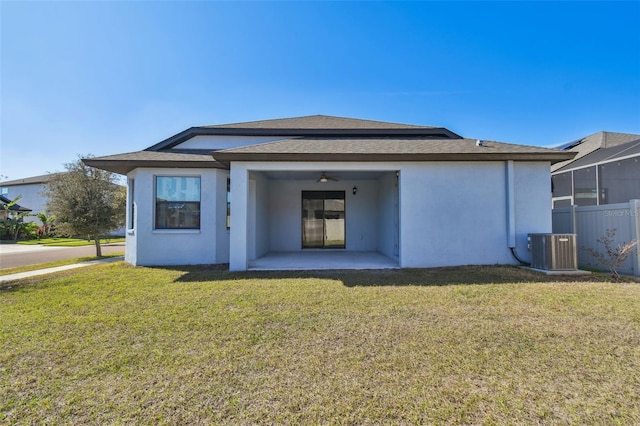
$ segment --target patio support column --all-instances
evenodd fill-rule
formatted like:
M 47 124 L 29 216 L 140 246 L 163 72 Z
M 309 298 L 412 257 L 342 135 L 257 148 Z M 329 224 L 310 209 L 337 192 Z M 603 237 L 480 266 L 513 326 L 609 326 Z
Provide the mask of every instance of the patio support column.
M 232 162 L 230 168 L 231 196 L 230 250 L 230 260 L 229 267 L 230 271 L 243 271 L 247 270 L 248 263 L 247 258 L 247 231 L 248 217 L 247 213 L 248 191 L 248 171 L 245 165 L 237 165 Z

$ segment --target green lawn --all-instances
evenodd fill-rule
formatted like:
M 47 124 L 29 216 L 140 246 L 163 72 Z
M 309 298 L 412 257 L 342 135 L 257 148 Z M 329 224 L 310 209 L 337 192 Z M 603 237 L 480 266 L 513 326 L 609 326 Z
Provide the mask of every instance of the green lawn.
M 120 262 L 11 283 L 0 294 L 0 423 L 11 424 L 335 424 L 636 424 L 640 423 L 640 286 L 639 282 L 609 283 L 603 275 L 575 279 L 546 277 L 511 267 L 476 267 L 378 272 L 235 273 L 197 268 L 135 268 Z
M 17 244 L 26 245 L 37 245 L 60 246 L 78 246 L 95 245 L 95 240 L 80 239 L 74 238 L 44 238 L 42 239 L 26 240 L 22 241 L 18 241 Z M 101 244 L 118 243 L 126 241 L 124 237 L 116 237 L 110 238 L 100 239 Z

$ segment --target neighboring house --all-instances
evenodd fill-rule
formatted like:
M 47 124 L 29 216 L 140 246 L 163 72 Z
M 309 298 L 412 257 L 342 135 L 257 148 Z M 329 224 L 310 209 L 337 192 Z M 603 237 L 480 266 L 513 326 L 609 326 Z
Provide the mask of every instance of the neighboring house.
M 25 222 L 34 222 L 41 224 L 39 219 L 35 215 L 41 212 L 47 212 L 47 205 L 48 198 L 44 193 L 47 183 L 55 176 L 61 173 L 67 173 L 65 172 L 55 173 L 2 182 L 0 182 L 0 189 L 1 195 L 12 200 L 20 196 L 20 203 L 29 206 L 33 212 L 33 216 L 26 216 L 24 219 Z M 125 228 L 121 228 L 111 232 L 112 235 L 125 236 Z
M 429 267 L 471 264 L 516 264 L 511 249 L 527 260 L 527 233 L 551 233 L 550 164 L 574 158 L 574 153 L 550 149 L 463 138 L 445 128 L 410 125 L 318 115 L 303 117 L 198 127 L 192 127 L 142 151 L 83 160 L 86 164 L 128 176 L 128 196 L 126 260 L 135 265 L 211 264 L 229 262 L 231 270 L 264 269 L 298 269 L 368 267 Z
M 13 200 L 1 195 L 0 196 L 0 205 L 3 205 L 0 209 L 0 219 L 6 219 L 8 215 L 6 208 L 4 207 L 14 201 Z M 15 204 L 8 208 L 8 210 L 13 211 L 20 213 L 27 213 L 33 211 L 30 209 L 22 206 L 18 204 Z
M 45 186 L 56 173 L 2 182 L 0 182 L 0 189 L 1 195 L 12 200 L 20 196 L 20 204 L 27 206 L 36 214 L 46 210 L 47 197 L 43 193 Z M 39 222 L 38 218 L 34 216 L 28 216 L 24 218 L 25 222 Z
M 640 135 L 636 134 L 605 132 L 600 132 L 563 145 L 557 148 L 578 153 L 574 159 L 552 165 L 552 177 L 553 207 L 585 206 L 624 203 L 632 199 L 640 199 Z

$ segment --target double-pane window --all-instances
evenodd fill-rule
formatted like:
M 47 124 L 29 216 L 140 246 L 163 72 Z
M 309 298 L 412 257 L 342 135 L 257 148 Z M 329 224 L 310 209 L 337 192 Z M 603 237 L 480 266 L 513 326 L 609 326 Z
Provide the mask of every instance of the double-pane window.
M 200 205 L 201 183 L 200 177 L 172 177 L 156 176 L 156 206 L 155 229 L 200 229 Z

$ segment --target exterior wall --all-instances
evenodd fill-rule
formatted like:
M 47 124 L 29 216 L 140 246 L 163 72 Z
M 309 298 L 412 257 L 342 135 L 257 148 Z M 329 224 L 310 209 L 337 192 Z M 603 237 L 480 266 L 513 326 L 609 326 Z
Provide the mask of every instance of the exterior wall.
M 201 136 L 196 136 L 174 147 L 174 149 L 212 149 L 219 150 L 264 143 L 285 139 L 289 139 L 292 137 L 274 136 L 270 137 L 252 136 L 227 136 L 205 135 L 199 135 Z
M 138 208 L 138 204 L 136 197 L 140 192 L 141 188 L 137 188 L 137 180 L 138 168 L 127 175 L 127 201 L 126 220 L 125 225 L 126 229 L 125 236 L 125 261 L 133 265 L 137 265 L 137 249 L 136 230 L 138 227 L 138 219 L 139 215 Z
M 379 179 L 378 190 L 378 221 L 377 225 L 378 235 L 377 251 L 389 257 L 398 259 L 397 251 L 399 247 L 395 247 L 397 243 L 396 236 L 398 231 L 396 228 L 398 219 L 397 215 L 399 212 L 395 205 L 397 200 L 397 189 L 395 186 L 396 178 L 395 173 L 388 173 Z
M 20 196 L 22 197 L 18 204 L 24 207 L 32 210 L 31 214 L 37 214 L 43 211 L 46 211 L 46 205 L 48 198 L 40 193 L 46 188 L 41 184 L 27 184 L 25 185 L 2 186 L 8 190 L 4 196 L 12 200 Z M 35 222 L 40 224 L 39 218 L 32 216 L 28 216 L 24 218 L 24 222 Z
M 318 183 L 314 180 L 271 180 L 269 184 L 270 192 L 269 227 L 271 231 L 269 251 L 286 252 L 298 251 L 302 250 L 302 208 L 301 191 L 345 191 L 346 250 L 353 251 L 376 251 L 378 230 L 377 223 L 378 210 L 377 201 L 378 195 L 377 180 L 342 180 L 335 182 Z M 353 194 L 353 186 L 358 187 L 357 194 Z
M 513 177 L 514 207 L 508 210 L 507 198 L 507 165 L 503 162 L 451 162 L 447 163 L 428 163 L 408 165 L 401 169 L 400 189 L 401 201 L 401 254 L 400 263 L 402 267 L 420 267 L 449 266 L 469 264 L 512 264 L 516 263 L 510 252 L 508 211 L 514 212 L 515 241 L 516 251 L 525 261 L 531 258 L 526 249 L 528 232 L 551 232 L 551 222 L 548 163 L 515 163 Z
M 514 264 L 507 245 L 505 167 L 504 162 L 464 162 L 433 163 L 409 164 L 401 169 L 400 189 L 401 201 L 401 267 L 429 267 L 471 264 Z
M 219 203 L 224 202 L 224 198 L 219 198 L 220 192 L 219 181 L 223 180 L 226 189 L 226 175 L 215 169 L 138 169 L 128 175 L 135 180 L 134 187 L 135 219 L 134 228 L 127 231 L 126 260 L 136 265 L 171 265 L 194 264 L 212 264 L 227 256 L 219 255 L 217 234 L 226 232 L 225 222 L 219 222 Z M 201 176 L 201 213 L 199 230 L 155 229 L 155 176 Z M 128 215 L 131 209 L 128 205 Z
M 301 250 L 301 200 L 300 192 L 305 184 L 299 181 L 291 181 L 283 180 L 270 182 L 271 195 L 270 199 L 269 222 L 269 226 L 271 230 L 270 239 L 270 247 L 271 251 L 279 252 L 296 251 Z
M 264 256 L 269 250 L 270 243 L 269 214 L 269 187 L 267 179 L 259 173 L 252 173 L 249 182 L 249 212 L 250 218 L 248 219 L 250 240 L 249 245 L 249 259 L 251 260 Z
M 230 230 L 226 226 L 227 212 L 226 206 L 227 186 L 227 180 L 229 177 L 229 171 L 225 170 L 215 170 L 216 180 L 215 188 L 216 194 L 216 205 L 215 209 L 216 219 L 216 258 L 215 263 L 218 264 L 229 263 L 229 258 Z
M 430 267 L 472 264 L 517 264 L 508 247 L 513 246 L 520 257 L 529 261 L 530 255 L 527 248 L 527 234 L 551 232 L 551 213 L 550 174 L 548 162 L 512 162 L 497 161 L 491 162 L 303 163 L 272 162 L 268 163 L 235 162 L 231 165 L 233 222 L 241 224 L 231 228 L 230 270 L 246 270 L 248 257 L 247 238 L 249 230 L 248 194 L 250 172 L 271 170 L 340 172 L 345 171 L 387 171 L 383 178 L 375 181 L 344 181 L 322 184 L 322 190 L 342 189 L 346 191 L 347 215 L 347 250 L 355 250 L 348 241 L 358 242 L 358 234 L 375 236 L 375 243 L 368 245 L 371 241 L 362 244 L 363 249 L 379 251 L 388 255 L 393 252 L 393 228 L 394 202 L 387 195 L 393 186 L 392 175 L 399 170 L 399 214 L 400 218 L 399 259 L 401 267 Z M 314 181 L 269 181 L 269 205 L 270 251 L 299 250 L 301 225 L 299 191 L 313 188 Z M 361 210 L 354 209 L 351 189 L 354 184 L 359 187 L 357 197 L 362 195 Z M 368 220 L 350 230 L 358 221 L 348 215 L 358 213 Z
M 528 248 L 528 233 L 547 233 L 552 232 L 552 211 L 549 207 L 551 202 L 549 163 L 537 162 L 514 162 L 515 213 L 516 251 L 519 257 L 527 262 L 531 262 L 531 254 Z

